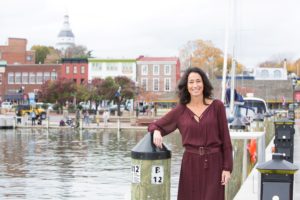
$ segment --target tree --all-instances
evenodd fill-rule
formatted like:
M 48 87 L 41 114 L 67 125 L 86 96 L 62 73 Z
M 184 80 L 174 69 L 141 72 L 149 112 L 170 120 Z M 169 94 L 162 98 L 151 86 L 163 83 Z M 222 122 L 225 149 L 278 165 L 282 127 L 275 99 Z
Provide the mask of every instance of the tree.
M 59 107 L 62 108 L 62 107 L 67 101 L 70 102 L 74 99 L 72 94 L 76 93 L 77 88 L 76 87 L 76 83 L 69 79 L 61 78 L 60 79 L 53 81 L 48 81 L 44 83 L 41 87 L 40 96 L 42 100 L 42 101 L 49 102 L 57 102 Z
M 193 41 L 189 41 L 180 51 L 180 59 L 181 63 L 187 67 L 191 67 L 192 66 L 201 68 L 208 73 L 209 77 L 213 77 L 213 76 L 222 74 L 223 66 L 223 53 L 219 48 L 215 47 L 211 41 L 204 41 L 200 39 Z M 236 68 L 236 72 L 239 73 L 243 70 L 243 65 L 239 63 Z M 231 66 L 231 59 L 228 59 L 228 68 L 230 72 Z
M 65 51 L 63 56 L 62 54 L 62 57 L 69 58 L 88 58 L 92 57 L 91 52 L 92 54 L 92 51 L 88 51 L 86 47 L 82 45 L 75 45 L 68 47 Z
M 89 100 L 92 94 L 91 93 L 88 89 L 88 85 L 86 84 L 79 84 L 81 85 L 76 85 L 77 88 L 76 89 L 75 98 L 76 96 L 76 101 L 81 102 L 79 101 L 83 101 L 85 102 Z
M 118 85 L 117 85 L 112 77 L 108 77 L 102 81 L 104 82 L 99 86 L 99 91 L 100 89 L 102 96 L 103 94 L 103 99 L 108 100 L 110 102 L 114 100 L 116 91 L 118 90 Z
M 118 87 L 118 89 L 115 94 L 115 99 L 117 103 L 118 107 L 118 116 L 120 116 L 120 107 L 121 103 L 125 103 L 125 101 L 129 99 L 133 99 L 134 98 L 135 90 L 135 84 L 132 80 L 125 76 L 118 76 L 114 78 L 114 80 Z
M 61 58 L 61 51 L 52 47 L 49 47 L 49 53 L 48 53 L 44 62 L 44 63 L 51 64 L 56 64 L 60 62 Z
M 103 82 L 104 84 L 104 80 L 100 78 L 96 78 L 92 80 L 91 85 L 92 88 L 90 92 L 91 96 L 90 94 L 90 99 L 93 101 L 95 101 L 96 107 L 97 108 L 98 108 L 99 102 L 102 100 L 104 100 L 104 95 L 101 89 L 102 87 Z
M 31 47 L 31 50 L 35 51 L 35 63 L 37 64 L 41 64 L 39 63 L 43 64 L 47 56 L 50 52 L 50 47 L 39 45 L 35 45 Z

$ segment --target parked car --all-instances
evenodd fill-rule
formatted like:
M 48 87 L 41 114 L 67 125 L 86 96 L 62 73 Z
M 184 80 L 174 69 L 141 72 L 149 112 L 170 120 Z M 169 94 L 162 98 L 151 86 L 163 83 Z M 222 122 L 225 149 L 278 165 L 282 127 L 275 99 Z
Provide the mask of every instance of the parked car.
M 12 109 L 13 106 L 11 102 L 10 102 L 5 101 L 1 103 L 1 108 L 8 109 Z
M 42 108 L 46 110 L 53 111 L 53 104 L 49 103 L 37 102 L 35 105 L 36 108 Z
M 18 116 L 22 116 L 27 115 L 29 116 L 32 111 L 34 111 L 36 115 L 36 119 L 37 118 L 41 117 L 41 119 L 46 119 L 46 113 L 45 109 L 44 109 L 40 107 L 34 107 L 31 105 L 27 105 L 29 104 L 23 105 L 21 104 L 16 107 L 16 115 Z
M 113 106 L 112 104 L 109 108 L 109 109 L 111 112 L 116 111 L 117 111 L 118 107 L 115 103 Z M 120 105 L 120 110 L 122 113 L 125 109 L 125 106 L 123 105 L 124 104 Z
M 90 104 L 85 102 L 80 102 L 79 105 L 83 108 L 81 109 L 86 110 L 90 109 Z

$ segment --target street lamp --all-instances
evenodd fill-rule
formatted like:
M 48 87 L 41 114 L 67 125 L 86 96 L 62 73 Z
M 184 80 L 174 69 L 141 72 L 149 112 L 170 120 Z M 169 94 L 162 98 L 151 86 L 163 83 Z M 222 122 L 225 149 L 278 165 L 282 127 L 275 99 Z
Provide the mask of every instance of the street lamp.
M 139 91 L 138 82 L 136 82 L 135 88 L 136 92 L 135 90 L 136 95 L 135 99 L 136 109 L 136 117 L 138 117 L 139 113 L 139 104 L 138 99 Z
M 292 104 L 293 102 L 292 111 L 292 120 L 296 119 L 295 118 L 295 98 L 294 100 L 295 92 L 295 87 L 297 83 L 297 80 L 294 76 L 292 79 L 292 90 L 293 88 L 292 93 Z

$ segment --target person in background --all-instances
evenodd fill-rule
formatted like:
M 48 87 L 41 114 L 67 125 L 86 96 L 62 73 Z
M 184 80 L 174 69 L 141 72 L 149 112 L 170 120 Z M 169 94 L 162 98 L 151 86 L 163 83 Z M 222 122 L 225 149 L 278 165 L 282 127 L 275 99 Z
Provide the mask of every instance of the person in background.
M 97 125 L 98 127 L 100 123 L 100 118 L 99 111 L 96 110 L 95 120 Z
M 83 116 L 84 114 L 84 121 L 86 125 L 89 125 L 89 119 L 90 121 L 89 117 L 89 113 L 88 110 L 85 110 Z
M 109 118 L 109 114 L 110 115 L 108 110 L 106 108 L 103 114 L 104 126 L 107 127 Z
M 178 192 L 178 200 L 225 200 L 224 189 L 226 184 L 228 184 L 233 166 L 232 150 L 232 146 L 227 123 L 224 104 L 219 100 L 213 98 L 212 93 L 213 88 L 209 80 L 204 71 L 199 68 L 192 67 L 187 69 L 180 81 L 178 87 L 179 104 L 164 116 L 150 124 L 148 129 L 153 135 L 153 142 L 158 148 L 162 148 L 163 137 L 177 129 L 179 129 L 182 139 L 182 143 L 185 149 L 182 160 Z
M 35 124 L 36 116 L 36 115 L 34 111 L 32 110 L 30 114 L 30 116 L 32 121 L 32 125 L 33 127 L 36 123 Z

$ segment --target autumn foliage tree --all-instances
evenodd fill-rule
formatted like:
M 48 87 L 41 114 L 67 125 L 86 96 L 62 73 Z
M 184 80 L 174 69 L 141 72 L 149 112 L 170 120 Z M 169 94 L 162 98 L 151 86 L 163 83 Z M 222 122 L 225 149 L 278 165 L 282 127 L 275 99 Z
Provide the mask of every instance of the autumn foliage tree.
M 211 41 L 206 41 L 199 39 L 200 40 L 189 41 L 180 51 L 180 56 L 181 64 L 186 67 L 190 67 L 192 66 L 201 68 L 208 73 L 209 76 L 211 77 L 222 74 L 224 58 L 223 52 L 219 48 L 215 47 Z M 238 73 L 242 72 L 243 66 L 242 64 L 238 63 L 236 67 L 236 73 Z M 227 66 L 229 72 L 231 68 L 231 64 L 232 60 L 229 55 L 228 57 Z
M 120 87 L 120 93 L 118 93 L 119 91 L 116 92 L 115 95 L 115 99 L 118 106 L 118 114 L 120 117 L 120 107 L 121 103 L 126 103 L 124 102 L 128 99 L 132 99 L 134 98 L 135 90 L 135 84 L 132 80 L 125 76 L 118 76 L 114 78 L 114 80 L 118 87 L 118 90 L 119 90 Z
M 74 97 L 70 94 L 76 93 L 77 88 L 76 87 L 76 83 L 73 82 L 73 80 L 69 79 L 62 78 L 55 81 L 48 81 L 46 82 L 41 86 L 40 95 L 41 100 L 45 102 L 57 102 L 58 106 L 61 108 L 68 100 L 68 102 L 72 102 Z

